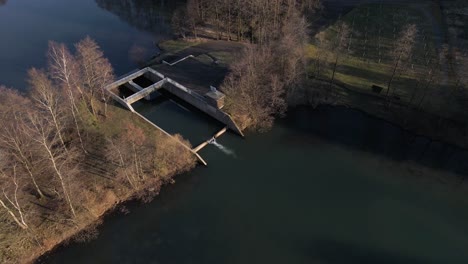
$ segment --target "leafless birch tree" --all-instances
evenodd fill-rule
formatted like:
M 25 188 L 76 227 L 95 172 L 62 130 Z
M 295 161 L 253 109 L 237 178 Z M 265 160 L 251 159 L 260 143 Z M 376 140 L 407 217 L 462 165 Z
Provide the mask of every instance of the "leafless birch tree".
M 387 98 L 388 98 L 392 83 L 397 72 L 403 61 L 409 59 L 412 55 L 412 53 L 416 39 L 418 31 L 416 25 L 412 24 L 405 27 L 400 33 L 399 37 L 395 43 L 395 47 L 391 54 L 393 58 L 394 64 L 392 71 L 392 73 L 387 85 L 387 90 L 386 94 Z

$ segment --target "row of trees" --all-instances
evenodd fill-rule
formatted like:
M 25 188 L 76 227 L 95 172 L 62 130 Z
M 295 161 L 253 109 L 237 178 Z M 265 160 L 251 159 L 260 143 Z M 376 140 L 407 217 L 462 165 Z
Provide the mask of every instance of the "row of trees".
M 243 128 L 247 127 L 261 131 L 269 129 L 272 125 L 275 117 L 284 113 L 287 107 L 286 96 L 300 83 L 306 72 L 306 65 L 305 46 L 308 40 L 307 22 L 302 16 L 296 15 L 284 22 L 280 32 L 280 37 L 267 44 L 248 46 L 238 61 L 231 66 L 231 71 L 220 88 L 226 95 L 226 109 Z
M 39 199 L 52 198 L 64 201 L 72 217 L 76 217 L 76 212 L 71 192 L 74 179 L 78 174 L 79 164 L 86 152 L 85 141 L 83 137 L 83 122 L 90 118 L 97 119 L 99 114 L 106 114 L 107 107 L 98 110 L 97 101 L 108 102 L 102 87 L 113 79 L 113 71 L 111 65 L 104 57 L 97 44 L 88 37 L 76 44 L 76 55 L 71 54 L 64 44 L 49 42 L 48 65 L 47 70 L 33 68 L 29 72 L 29 82 L 30 86 L 29 97 L 23 96 L 11 89 L 2 88 L 1 121 L 0 151 L 1 155 L 0 171 L 4 181 L 0 182 L 4 200 L 0 203 L 18 225 L 23 228 L 29 227 L 24 218 L 23 208 L 27 205 L 21 206 L 20 197 L 31 198 L 27 195 L 19 195 L 24 192 L 34 194 Z
M 188 0 L 186 6 L 179 9 L 175 12 L 173 19 L 173 27 L 175 32 L 183 36 L 190 34 L 196 37 L 200 28 L 208 28 L 212 29 L 217 39 L 222 39 L 242 41 L 245 40 L 261 44 L 266 43 L 276 38 L 282 30 L 284 22 L 298 13 L 311 15 L 321 8 L 320 0 L 237 0 L 233 1 L 229 0 Z
M 443 36 L 433 36 L 431 31 L 433 28 L 426 24 L 425 19 L 409 13 L 412 11 L 397 9 L 390 5 L 381 4 L 377 6 L 369 6 L 355 9 L 344 17 L 339 19 L 330 29 L 318 33 L 315 37 L 316 56 L 314 58 L 314 67 L 313 76 L 323 81 L 328 81 L 330 88 L 336 83 L 337 72 L 341 73 L 340 82 L 366 90 L 371 88 L 372 83 L 382 86 L 387 108 L 390 101 L 398 101 L 397 105 L 403 105 L 439 115 L 452 118 L 463 119 L 461 114 L 464 110 L 468 96 L 466 87 L 467 83 L 466 64 L 467 59 L 466 52 L 456 47 L 447 45 L 439 45 L 437 38 Z M 329 89 L 334 92 L 338 89 Z
M 222 89 L 228 96 L 226 109 L 245 126 L 249 126 L 261 129 L 270 126 L 275 115 L 283 113 L 285 109 L 285 96 L 290 88 L 295 86 L 284 78 L 290 76 L 296 81 L 307 74 L 304 48 L 307 43 L 307 25 L 304 18 L 314 19 L 313 15 L 321 6 L 319 1 L 278 0 L 274 1 L 255 0 L 257 1 L 189 0 L 186 6 L 176 11 L 173 21 L 174 29 L 182 36 L 191 35 L 196 36 L 201 32 L 210 29 L 218 39 L 225 39 L 252 42 L 254 46 L 249 47 L 238 62 L 232 65 L 231 74 L 227 77 Z M 466 91 L 462 89 L 467 75 L 464 70 L 466 57 L 453 49 L 433 47 L 429 34 L 417 26 L 416 21 L 403 11 L 391 15 L 391 23 L 385 24 L 384 8 L 381 4 L 377 13 L 378 18 L 371 14 L 370 8 L 365 9 L 363 14 L 354 11 L 354 18 L 349 23 L 340 18 L 331 31 L 322 31 L 316 35 L 316 43 L 319 51 L 314 59 L 315 67 L 315 77 L 327 79 L 330 89 L 336 83 L 337 75 L 343 62 L 351 54 L 355 57 L 362 58 L 364 63 L 375 59 L 375 64 L 380 64 L 386 71 L 375 76 L 369 76 L 370 82 L 374 81 L 383 86 L 387 103 L 396 100 L 421 110 L 434 97 L 430 95 L 436 92 L 452 98 L 446 101 L 455 109 L 453 98 L 460 98 Z M 285 57 L 291 67 L 284 67 Z M 360 71 L 365 74 L 368 69 L 364 66 Z M 441 87 L 440 91 L 435 91 L 435 87 Z M 439 101 L 431 104 L 440 105 Z M 371 19 L 378 20 L 374 24 Z M 299 32 L 296 36 L 291 32 Z
M 286 109 L 286 97 L 289 91 L 297 85 L 305 74 L 306 62 L 305 50 L 308 40 L 308 24 L 305 15 L 314 13 L 321 6 L 319 0 L 277 0 L 273 1 L 259 0 L 252 1 L 240 0 L 233 1 L 223 0 L 189 0 L 185 6 L 174 13 L 173 24 L 175 31 L 183 37 L 190 34 L 196 37 L 201 30 L 213 29 L 216 37 L 220 39 L 243 41 L 248 40 L 253 44 L 248 46 L 238 61 L 231 65 L 231 71 L 220 88 L 226 95 L 226 109 L 243 128 L 248 127 L 258 130 L 265 130 L 270 128 L 275 117 L 284 113 Z
M 30 88 L 26 96 L 13 89 L 1 87 L 0 108 L 0 212 L 0 232 L 5 235 L 0 244 L 0 259 L 13 260 L 19 255 L 24 254 L 23 250 L 32 246 L 41 247 L 51 240 L 61 241 L 61 235 L 72 229 L 76 230 L 96 220 L 96 208 L 110 207 L 118 199 L 109 197 L 128 197 L 135 193 L 153 194 L 175 174 L 186 170 L 195 164 L 194 157 L 171 138 L 149 129 L 131 118 L 129 113 L 114 107 L 108 108 L 108 97 L 103 87 L 114 80 L 113 69 L 94 40 L 86 38 L 75 45 L 75 53 L 70 52 L 64 44 L 49 42 L 47 69 L 30 69 L 28 79 Z

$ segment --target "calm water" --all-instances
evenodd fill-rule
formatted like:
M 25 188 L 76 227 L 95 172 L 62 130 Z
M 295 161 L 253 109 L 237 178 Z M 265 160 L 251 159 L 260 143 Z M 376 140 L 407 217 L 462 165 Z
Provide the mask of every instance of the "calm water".
M 164 0 L 146 0 L 140 1 L 122 0 L 11 0 L 0 6 L 0 77 L 0 84 L 25 90 L 26 86 L 25 80 L 27 69 L 34 67 L 44 67 L 46 63 L 45 55 L 49 40 L 66 43 L 70 47 L 84 37 L 89 36 L 96 40 L 102 48 L 114 67 L 117 74 L 121 75 L 135 68 L 138 62 L 152 56 L 157 52 L 154 42 L 170 37 L 170 13 L 178 1 Z
M 166 187 L 158 198 L 149 204 L 132 203 L 127 206 L 131 213 L 126 215 L 117 214 L 107 217 L 97 240 L 84 244 L 73 244 L 62 248 L 40 261 L 44 263 L 315 263 L 319 264 L 368 263 L 468 263 L 468 205 L 463 178 L 468 174 L 467 153 L 458 149 L 409 134 L 387 123 L 349 109 L 323 107 L 316 110 L 302 108 L 294 109 L 267 134 L 249 134 L 245 140 L 229 133 L 220 138 L 219 142 L 234 152 L 228 155 L 211 145 L 200 152 L 210 165 L 177 177 L 177 183 Z M 30 66 L 41 67 L 46 63 L 44 55 L 49 39 L 70 44 L 88 35 L 97 40 L 119 74 L 134 68 L 139 58 L 154 55 L 153 41 L 169 37 L 168 15 L 175 6 L 174 1 L 90 0 L 11 0 L 0 6 L 0 82 L 21 89 L 25 88 L 25 72 Z M 220 128 L 218 124 L 176 101 L 164 100 L 157 103 L 138 103 L 136 109 L 172 133 L 181 133 L 195 145 L 204 140 Z
M 319 110 L 295 109 L 269 133 L 260 135 L 248 135 L 245 140 L 231 134 L 224 135 L 219 142 L 234 151 L 235 155 L 226 155 L 211 145 L 200 154 L 210 163 L 178 178 L 176 184 L 165 188 L 161 195 L 150 204 L 129 204 L 131 213 L 127 215 L 116 214 L 107 218 L 98 239 L 86 244 L 74 244 L 61 249 L 44 260 L 44 263 L 333 263 L 468 263 L 468 224 L 468 203 L 457 182 L 443 183 L 449 173 L 442 168 L 451 164 L 463 169 L 462 161 L 455 161 L 454 157 L 466 158 L 466 154 L 437 143 L 424 147 L 428 141 L 423 138 L 416 138 L 386 123 L 345 108 L 320 108 Z M 141 107 L 142 111 L 151 118 L 152 114 Z M 206 132 L 214 128 L 210 125 L 206 125 Z

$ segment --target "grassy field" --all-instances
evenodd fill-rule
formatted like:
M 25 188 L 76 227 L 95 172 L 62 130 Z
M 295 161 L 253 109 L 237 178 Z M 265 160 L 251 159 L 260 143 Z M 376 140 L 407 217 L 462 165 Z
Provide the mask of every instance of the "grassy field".
M 411 102 L 417 106 L 423 97 L 424 100 L 421 107 L 430 112 L 453 116 L 465 110 L 463 105 L 449 99 L 453 94 L 454 83 L 449 73 L 436 75 L 433 80 L 437 85 L 428 84 L 428 78 L 431 68 L 439 58 L 439 52 L 445 40 L 445 28 L 439 7 L 434 5 L 432 1 L 402 4 L 393 4 L 389 3 L 360 5 L 339 19 L 347 23 L 352 31 L 345 49 L 339 57 L 337 71 L 335 77 L 335 83 L 365 93 L 372 93 L 372 85 L 377 85 L 383 87 L 381 94 L 386 94 L 386 89 L 395 64 L 392 51 L 399 36 L 399 32 L 408 24 L 416 24 L 418 32 L 412 58 L 400 64 L 391 88 L 391 94 L 393 98 L 406 103 Z M 313 61 L 319 58 L 326 62 L 324 67 L 318 72 L 317 64 L 312 62 L 308 70 L 310 75 L 323 80 L 330 80 L 336 56 L 330 49 L 338 33 L 337 22 L 324 30 L 321 43 L 316 35 L 308 48 L 308 55 Z M 441 60 L 442 69 L 449 67 Z
M 200 59 L 203 60 L 203 55 L 207 55 L 215 59 L 218 63 L 226 66 L 232 63 L 236 57 L 237 54 L 241 51 L 245 44 L 237 42 L 227 41 L 217 41 L 201 39 L 197 40 L 185 40 L 182 39 L 178 40 L 172 40 L 166 41 L 159 43 L 160 47 L 164 49 L 164 57 L 173 56 L 181 57 L 189 55 L 200 56 Z
M 165 53 L 168 53 L 175 54 L 183 50 L 201 43 L 202 42 L 197 41 L 193 41 L 175 40 L 169 40 L 159 43 L 159 47 L 163 49 Z

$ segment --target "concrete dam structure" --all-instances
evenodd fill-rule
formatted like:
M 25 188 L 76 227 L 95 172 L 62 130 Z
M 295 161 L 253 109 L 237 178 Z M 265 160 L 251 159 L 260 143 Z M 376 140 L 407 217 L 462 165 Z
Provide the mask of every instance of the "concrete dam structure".
M 200 89 L 195 91 L 168 77 L 151 67 L 147 67 L 140 70 L 137 70 L 126 75 L 115 82 L 106 86 L 105 88 L 112 98 L 150 124 L 163 132 L 167 135 L 175 138 L 167 132 L 135 111 L 131 104 L 143 99 L 148 100 L 152 100 L 156 98 L 158 94 L 156 91 L 163 89 L 199 110 L 227 126 L 217 133 L 211 138 L 197 147 L 193 149 L 179 141 L 183 145 L 196 155 L 200 162 L 207 166 L 207 164 L 197 152 L 209 143 L 212 138 L 218 137 L 229 129 L 239 135 L 244 136 L 241 130 L 231 117 L 231 116 L 223 111 L 224 101 L 225 95 L 213 87 L 207 87 L 204 94 L 200 94 Z M 119 88 L 123 86 L 134 93 L 126 97 L 120 95 Z M 136 82 L 136 79 L 143 77 L 150 83 L 144 87 Z M 193 56 L 188 56 L 171 64 L 165 63 L 167 67 L 171 67 L 176 64 L 187 59 L 193 58 Z

